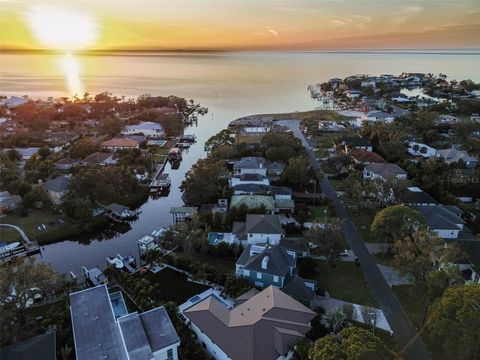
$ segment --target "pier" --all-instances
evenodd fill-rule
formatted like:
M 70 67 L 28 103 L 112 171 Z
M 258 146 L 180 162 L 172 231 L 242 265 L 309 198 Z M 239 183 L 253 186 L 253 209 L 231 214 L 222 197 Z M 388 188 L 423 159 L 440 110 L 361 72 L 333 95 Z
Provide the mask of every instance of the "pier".
M 11 224 L 0 224 L 0 227 L 7 227 L 15 229 L 19 234 L 22 240 L 22 244 L 21 244 L 13 249 L 5 251 L 0 254 L 0 263 L 8 262 L 20 257 L 26 257 L 40 253 L 40 248 L 37 243 L 29 238 L 23 230 L 19 227 L 15 225 Z
M 165 173 L 163 173 L 167 160 L 165 160 L 160 167 L 159 166 L 149 186 L 150 191 L 152 192 L 157 191 L 161 191 L 170 188 L 171 184 L 171 180 L 169 174 Z

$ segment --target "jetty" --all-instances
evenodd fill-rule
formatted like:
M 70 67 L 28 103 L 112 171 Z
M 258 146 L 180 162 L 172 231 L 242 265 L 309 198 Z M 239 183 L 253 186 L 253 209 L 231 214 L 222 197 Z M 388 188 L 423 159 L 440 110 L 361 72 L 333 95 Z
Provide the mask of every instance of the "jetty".
M 158 168 L 149 186 L 150 192 L 154 192 L 161 191 L 168 189 L 171 185 L 171 181 L 170 177 L 168 173 L 163 173 L 167 160 L 164 161 L 162 165 Z
M 15 225 L 11 224 L 0 224 L 0 227 L 6 227 L 15 229 L 19 234 L 23 242 L 17 246 L 13 247 L 9 249 L 8 248 L 1 252 L 0 253 L 0 263 L 8 262 L 20 257 L 26 257 L 40 253 L 40 248 L 36 242 L 30 239 L 24 231 L 19 227 Z

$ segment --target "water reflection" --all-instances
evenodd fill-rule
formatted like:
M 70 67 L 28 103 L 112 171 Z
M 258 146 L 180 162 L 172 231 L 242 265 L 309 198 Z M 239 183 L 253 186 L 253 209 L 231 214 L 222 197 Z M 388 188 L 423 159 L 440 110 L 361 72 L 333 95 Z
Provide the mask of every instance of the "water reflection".
M 79 95 L 84 94 L 84 89 L 80 77 L 80 67 L 78 59 L 77 60 L 70 52 L 60 57 L 59 62 L 59 66 L 61 70 L 64 74 L 67 82 L 67 91 L 70 96 Z

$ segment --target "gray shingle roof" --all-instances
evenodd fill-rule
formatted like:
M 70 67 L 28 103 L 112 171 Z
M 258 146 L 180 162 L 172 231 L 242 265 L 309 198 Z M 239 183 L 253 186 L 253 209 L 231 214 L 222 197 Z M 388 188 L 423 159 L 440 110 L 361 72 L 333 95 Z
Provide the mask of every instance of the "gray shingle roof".
M 265 273 L 278 276 L 285 277 L 289 272 L 290 267 L 295 267 L 296 263 L 296 259 L 287 253 L 288 252 L 279 246 L 266 245 L 266 247 L 254 245 L 254 246 L 248 244 L 235 264 L 242 265 L 247 270 Z M 262 263 L 266 257 L 268 259 L 266 269 L 262 268 Z M 256 249 L 262 252 L 256 253 L 251 252 Z
M 245 233 L 274 234 L 283 234 L 283 229 L 282 231 L 280 216 L 276 215 L 266 214 L 247 214 L 246 219 Z
M 406 171 L 396 164 L 392 163 L 370 163 L 365 166 L 365 169 L 376 174 L 380 174 L 383 178 L 384 177 L 399 175 L 407 175 Z
M 427 206 L 414 206 L 425 218 L 428 224 L 431 229 L 454 230 L 458 230 L 459 228 L 457 224 L 463 224 L 464 220 L 460 216 L 462 211 L 455 206 L 439 205 L 435 205 L 431 206 L 425 205 Z
M 401 189 L 396 192 L 397 197 L 400 201 L 405 204 L 436 204 L 437 202 L 429 195 L 425 192 L 419 188 L 415 187 L 411 187 L 407 188 Z
M 57 178 L 47 180 L 44 184 L 45 189 L 49 191 L 58 192 L 62 192 L 67 191 L 70 184 L 70 179 L 68 176 L 62 175 L 62 176 L 55 177 Z

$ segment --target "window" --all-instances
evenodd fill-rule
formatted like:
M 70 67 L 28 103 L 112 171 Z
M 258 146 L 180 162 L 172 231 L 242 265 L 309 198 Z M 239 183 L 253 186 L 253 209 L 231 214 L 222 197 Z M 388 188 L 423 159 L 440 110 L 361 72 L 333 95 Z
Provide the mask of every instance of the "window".
M 274 282 L 278 282 L 279 281 L 279 277 L 278 276 L 274 276 L 273 279 Z
M 207 348 L 205 343 L 203 342 L 202 341 L 202 346 L 205 350 Z
M 262 279 L 262 273 L 258 272 L 257 273 L 257 277 L 258 279 Z
M 248 270 L 244 270 L 243 272 L 244 276 L 249 276 L 250 275 L 250 271 Z
M 167 352 L 167 359 L 169 360 L 173 360 L 173 349 L 169 349 Z

